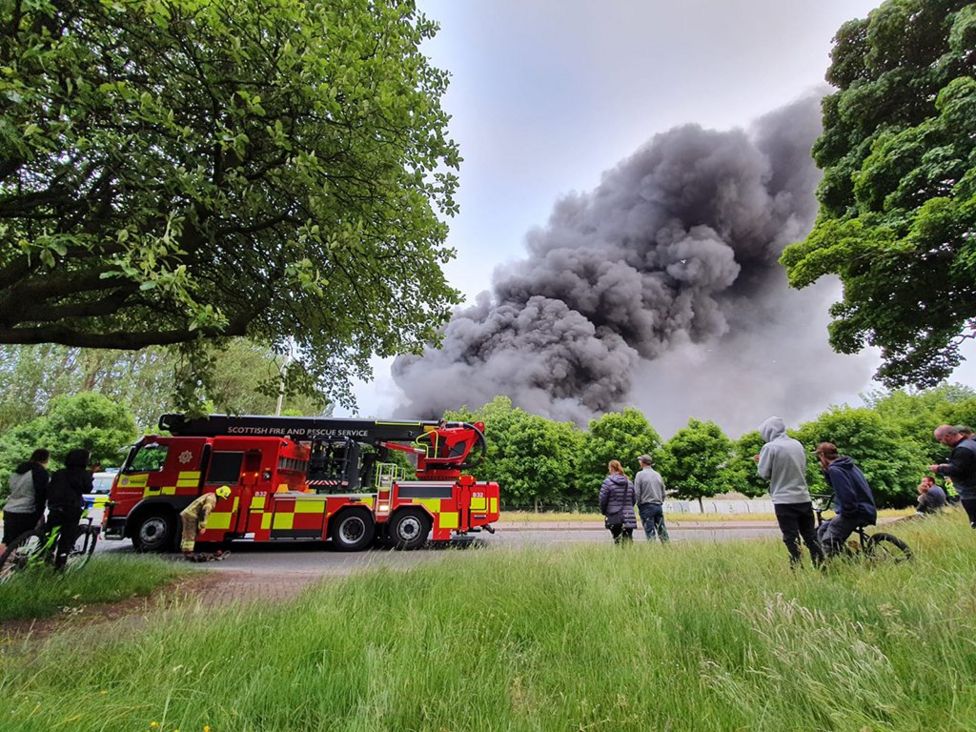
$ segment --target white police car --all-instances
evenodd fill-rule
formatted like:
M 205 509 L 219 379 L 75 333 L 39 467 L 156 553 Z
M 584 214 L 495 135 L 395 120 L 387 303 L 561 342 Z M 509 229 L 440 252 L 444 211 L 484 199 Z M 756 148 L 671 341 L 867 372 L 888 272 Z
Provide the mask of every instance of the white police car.
M 85 500 L 93 510 L 102 511 L 108 498 L 114 480 L 118 472 L 118 468 L 93 473 L 93 491 L 84 495 Z

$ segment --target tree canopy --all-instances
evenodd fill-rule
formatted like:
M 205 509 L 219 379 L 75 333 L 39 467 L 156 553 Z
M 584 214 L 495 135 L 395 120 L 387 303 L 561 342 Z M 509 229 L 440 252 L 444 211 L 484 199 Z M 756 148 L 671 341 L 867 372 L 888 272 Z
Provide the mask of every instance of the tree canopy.
M 451 257 L 443 217 L 454 214 L 458 148 L 446 135 L 447 116 L 439 104 L 449 78 L 418 50 L 437 28 L 408 0 L 368 3 L 351 0 L 229 0 L 222 2 L 125 0 L 64 2 L 0 3 L 0 342 L 125 349 L 180 343 L 190 354 L 201 339 L 246 335 L 280 350 L 298 349 L 289 378 L 341 400 L 349 400 L 348 376 L 368 372 L 368 357 L 416 349 L 435 337 L 457 296 L 446 282 L 440 266 Z
M 620 412 L 610 412 L 590 422 L 584 447 L 581 467 L 586 474 L 595 476 L 606 475 L 609 461 L 613 459 L 620 460 L 627 474 L 632 477 L 639 468 L 637 458 L 644 453 L 654 456 L 661 446 L 661 438 L 642 413 L 634 408 L 627 408 Z
M 782 257 L 792 286 L 803 287 L 830 273 L 840 276 L 844 287 L 843 300 L 833 306 L 829 340 L 838 352 L 854 353 L 869 345 L 880 347 L 884 362 L 877 375 L 888 385 L 932 385 L 945 378 L 960 362 L 960 341 L 976 334 L 976 135 L 976 3 L 959 0 L 887 0 L 867 17 L 844 24 L 836 34 L 827 80 L 838 89 L 823 100 L 823 132 L 812 153 L 825 174 L 818 191 L 820 215 L 807 240 L 787 247 Z
M 703 497 L 711 496 L 734 488 L 726 483 L 729 474 L 727 469 L 731 457 L 732 443 L 716 423 L 692 418 L 685 427 L 678 430 L 665 444 L 659 452 L 659 470 L 668 489 L 675 489 L 679 498 L 696 499 L 701 503 Z

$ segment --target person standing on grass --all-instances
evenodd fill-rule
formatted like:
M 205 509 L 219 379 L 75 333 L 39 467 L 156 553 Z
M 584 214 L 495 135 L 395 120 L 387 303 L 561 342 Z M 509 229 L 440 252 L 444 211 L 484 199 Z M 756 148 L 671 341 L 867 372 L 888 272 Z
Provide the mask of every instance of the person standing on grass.
M 839 552 L 852 532 L 860 526 L 876 524 L 877 512 L 873 494 L 863 473 L 850 457 L 839 455 L 835 444 L 824 442 L 818 445 L 816 453 L 826 480 L 834 494 L 834 504 L 835 516 L 821 524 L 818 531 L 818 537 L 827 555 L 832 555 Z
M 634 485 L 637 507 L 647 540 L 653 541 L 656 534 L 662 543 L 667 543 L 670 538 L 664 521 L 663 508 L 666 492 L 663 480 L 659 473 L 652 468 L 652 458 L 645 454 L 637 458 L 641 469 L 635 476 Z
M 610 532 L 616 545 L 622 542 L 632 542 L 632 534 L 637 525 L 634 510 L 636 499 L 634 487 L 624 472 L 621 463 L 617 460 L 611 460 L 608 465 L 609 474 L 601 486 L 599 494 L 599 503 L 601 512 L 605 517 L 605 526 Z
M 90 456 L 89 451 L 84 449 L 75 449 L 68 452 L 64 462 L 64 467 L 52 475 L 47 494 L 48 515 L 46 527 L 49 532 L 56 526 L 61 527 L 55 561 L 55 568 L 59 569 L 63 567 L 74 544 L 85 501 L 84 494 L 93 492 L 93 474 L 88 468 Z
M 953 448 L 947 463 L 930 465 L 929 469 L 936 474 L 951 478 L 953 486 L 959 495 L 971 526 L 976 529 L 976 442 L 966 437 L 957 427 L 944 424 L 936 428 L 934 432 L 935 439 L 945 445 Z
M 817 537 L 812 502 L 805 479 L 806 454 L 801 442 L 787 436 L 784 420 L 774 416 L 764 421 L 759 430 L 765 444 L 755 459 L 759 476 L 770 481 L 769 491 L 778 523 L 793 566 L 799 565 L 802 557 L 799 541 L 801 535 L 809 550 L 813 564 L 820 565 L 824 557 Z
M 21 535 L 35 528 L 43 516 L 50 476 L 46 468 L 50 457 L 49 451 L 45 449 L 35 449 L 31 455 L 29 460 L 17 466 L 9 479 L 9 494 L 3 510 L 3 529 L 2 546 L 7 545 Z

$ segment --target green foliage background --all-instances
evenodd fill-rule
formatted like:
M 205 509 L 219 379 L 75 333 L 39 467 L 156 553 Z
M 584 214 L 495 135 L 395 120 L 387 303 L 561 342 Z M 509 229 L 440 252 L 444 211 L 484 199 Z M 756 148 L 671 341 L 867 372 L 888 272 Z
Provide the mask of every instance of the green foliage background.
M 877 375 L 888 385 L 932 386 L 948 376 L 961 360 L 959 347 L 964 338 L 976 335 L 976 141 L 976 4 L 965 0 L 887 0 L 865 18 L 844 23 L 835 37 L 831 65 L 825 78 L 837 89 L 823 100 L 823 132 L 812 151 L 824 175 L 817 194 L 821 205 L 816 225 L 806 239 L 785 249 L 782 258 L 792 286 L 803 287 L 830 273 L 839 276 L 844 285 L 843 300 L 833 306 L 829 340 L 838 352 L 856 353 L 868 345 L 880 347 L 884 363 Z
M 609 459 L 620 459 L 631 478 L 637 468 L 637 456 L 648 453 L 677 498 L 695 500 L 733 491 L 751 497 L 765 495 L 768 484 L 757 476 L 753 457 L 763 445 L 759 434 L 753 430 L 732 441 L 716 423 L 694 419 L 664 442 L 643 413 L 633 408 L 605 414 L 582 429 L 572 423 L 550 420 L 514 407 L 509 397 L 499 396 L 477 410 L 464 408 L 444 415 L 447 420 L 484 421 L 488 447 L 486 459 L 472 471 L 479 478 L 497 481 L 502 487 L 503 508 L 593 510 Z M 789 430 L 809 451 L 808 476 L 812 491 L 826 490 L 812 453 L 819 441 L 830 441 L 856 460 L 869 479 L 880 506 L 909 506 L 915 499 L 917 483 L 930 463 L 946 458 L 947 449 L 933 440 L 932 431 L 939 423 L 976 424 L 976 391 L 959 385 L 945 385 L 915 393 L 897 391 L 866 394 L 864 407 L 830 407 L 815 419 Z M 118 465 L 125 454 L 121 451 L 141 432 L 132 416 L 138 393 L 129 401 L 101 393 L 86 392 L 53 397 L 42 412 L 6 428 L 0 435 L 0 496 L 6 492 L 6 476 L 38 446 L 51 448 L 55 465 L 71 447 L 87 447 L 104 467 Z

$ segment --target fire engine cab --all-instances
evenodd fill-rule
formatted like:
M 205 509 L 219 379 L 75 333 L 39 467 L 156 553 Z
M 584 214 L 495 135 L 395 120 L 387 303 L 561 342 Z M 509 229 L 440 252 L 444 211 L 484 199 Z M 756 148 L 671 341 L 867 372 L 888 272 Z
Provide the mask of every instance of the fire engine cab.
M 479 481 L 463 472 L 486 452 L 483 423 L 420 421 L 382 421 L 321 417 L 211 416 L 187 420 L 183 415 L 163 415 L 158 427 L 169 434 L 143 437 L 130 451 L 114 482 L 103 517 L 103 536 L 108 539 L 130 538 L 139 551 L 167 551 L 175 548 L 180 531 L 179 512 L 198 496 L 226 484 L 233 490 L 228 498 L 219 500 L 198 538 L 199 542 L 329 540 L 339 550 L 354 551 L 366 548 L 377 538 L 401 549 L 417 549 L 429 539 L 438 542 L 484 530 L 493 533 L 492 523 L 499 519 L 499 484 Z M 406 454 L 415 466 L 410 480 L 402 466 L 390 461 L 391 451 Z

